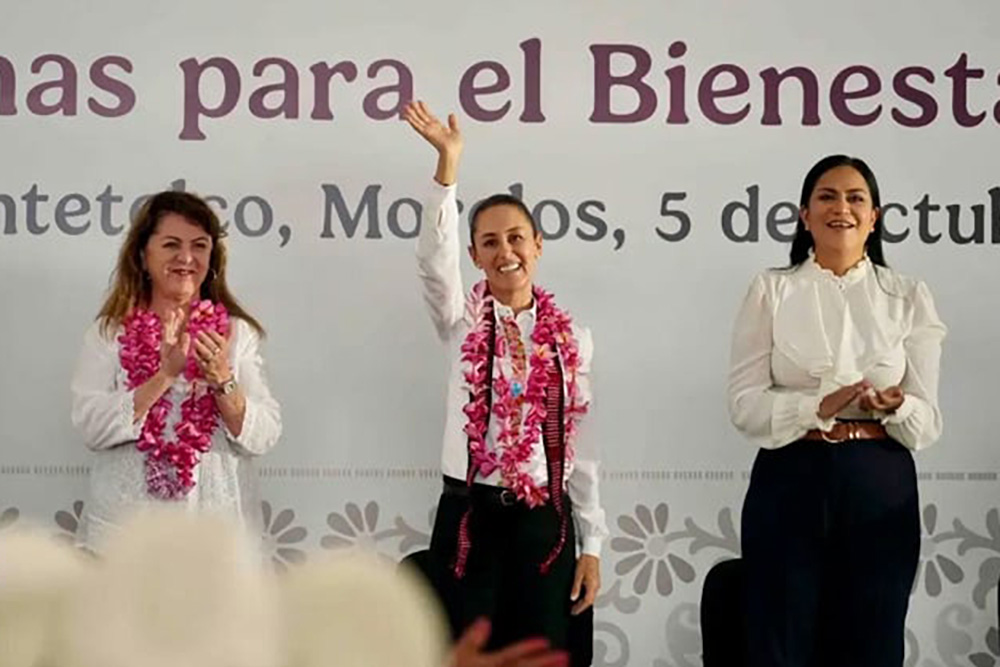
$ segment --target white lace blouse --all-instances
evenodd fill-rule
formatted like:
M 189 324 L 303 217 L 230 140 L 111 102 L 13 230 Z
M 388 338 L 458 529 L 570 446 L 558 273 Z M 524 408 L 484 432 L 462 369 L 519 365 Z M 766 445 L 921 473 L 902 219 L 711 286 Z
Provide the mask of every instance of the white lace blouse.
M 938 403 L 938 389 L 941 343 L 946 333 L 926 284 L 883 267 L 876 267 L 867 258 L 840 277 L 821 267 L 811 258 L 795 269 L 764 271 L 753 280 L 738 316 L 734 328 L 728 388 L 729 410 L 733 423 L 753 444 L 765 448 L 778 448 L 796 440 L 813 428 L 828 430 L 835 420 L 821 420 L 816 413 L 823 397 L 840 387 L 868 378 L 879 390 L 898 384 L 906 394 L 902 405 L 892 414 L 862 412 L 855 404 L 840 414 L 841 418 L 874 418 L 883 422 L 890 436 L 914 451 L 932 445 L 941 435 L 942 421 Z
M 177 502 L 193 510 L 218 513 L 239 521 L 246 529 L 258 535 L 261 521 L 261 508 L 254 458 L 269 451 L 279 438 L 282 429 L 280 407 L 269 391 L 263 371 L 259 336 L 245 321 L 233 317 L 230 344 L 230 364 L 235 377 L 247 400 L 242 431 L 238 437 L 232 435 L 221 421 L 213 435 L 211 450 L 203 454 L 194 472 L 195 485 L 183 500 L 164 501 L 149 497 L 146 486 L 145 455 L 134 447 L 144 420 L 134 421 L 134 391 L 127 389 L 127 376 L 119 361 L 118 329 L 112 338 L 103 336 L 96 321 L 87 331 L 71 385 L 72 403 L 72 422 L 93 454 L 89 482 L 90 490 L 77 536 L 78 543 L 99 553 L 101 543 L 129 511 L 148 503 Z M 191 387 L 182 374 L 168 392 L 173 407 L 163 436 L 173 441 L 173 428 L 180 418 L 180 406 Z

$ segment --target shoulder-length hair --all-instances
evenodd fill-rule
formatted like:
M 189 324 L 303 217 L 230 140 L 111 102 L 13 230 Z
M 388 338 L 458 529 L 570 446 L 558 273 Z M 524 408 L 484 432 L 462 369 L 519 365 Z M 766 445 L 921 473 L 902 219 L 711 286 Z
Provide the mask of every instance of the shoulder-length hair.
M 230 314 L 244 320 L 263 337 L 264 331 L 260 323 L 243 308 L 233 295 L 226 281 L 227 249 L 223 240 L 226 235 L 217 216 L 203 199 L 193 194 L 174 191 L 165 191 L 151 196 L 142 207 L 131 224 L 120 251 L 115 268 L 111 275 L 108 293 L 97 317 L 104 335 L 114 331 L 135 307 L 148 307 L 152 294 L 152 284 L 148 274 L 143 267 L 142 253 L 163 217 L 171 213 L 179 215 L 200 228 L 211 237 L 212 243 L 208 274 L 201 287 L 200 298 L 223 304 Z

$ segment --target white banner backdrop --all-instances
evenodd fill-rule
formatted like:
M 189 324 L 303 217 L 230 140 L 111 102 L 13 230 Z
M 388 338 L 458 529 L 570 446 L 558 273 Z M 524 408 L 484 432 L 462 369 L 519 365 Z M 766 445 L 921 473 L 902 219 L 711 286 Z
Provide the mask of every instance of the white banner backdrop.
M 877 173 L 887 208 L 887 261 L 928 281 L 949 330 L 940 389 L 947 430 L 940 444 L 918 455 L 924 535 L 909 621 L 907 665 L 1000 664 L 994 589 L 1000 568 L 995 402 L 1000 314 L 997 303 L 1000 185 L 996 158 L 1000 128 L 1000 4 L 984 0 L 949 5 L 929 2 L 698 2 L 374 3 L 213 3 L 15 2 L 5 4 L 0 29 L 0 517 L 0 529 L 31 518 L 71 534 L 84 499 L 88 454 L 69 425 L 68 381 L 83 332 L 96 313 L 133 202 L 143 194 L 174 186 L 210 196 L 231 230 L 231 285 L 268 330 L 267 358 L 273 390 L 284 406 L 282 443 L 261 462 L 269 548 L 280 566 L 323 548 L 370 547 L 394 558 L 426 546 L 437 495 L 446 359 L 423 309 L 412 256 L 420 201 L 433 169 L 434 154 L 397 116 L 411 95 L 460 115 L 467 139 L 459 193 L 466 205 L 497 190 L 518 192 L 539 215 L 548 240 L 538 280 L 594 332 L 597 404 L 593 418 L 604 446 L 604 494 L 613 536 L 602 555 L 605 590 L 597 608 L 597 665 L 700 665 L 698 610 L 701 581 L 712 563 L 739 554 L 739 512 L 754 451 L 729 425 L 724 394 L 731 323 L 753 273 L 784 262 L 802 176 L 820 156 L 840 151 L 866 158 Z

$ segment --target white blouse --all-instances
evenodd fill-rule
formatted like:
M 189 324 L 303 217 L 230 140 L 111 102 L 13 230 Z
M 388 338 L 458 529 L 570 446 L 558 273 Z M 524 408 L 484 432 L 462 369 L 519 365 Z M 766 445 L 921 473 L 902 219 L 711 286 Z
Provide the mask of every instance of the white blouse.
M 468 391 L 464 379 L 460 348 L 472 325 L 465 317 L 465 296 L 460 269 L 461 246 L 455 184 L 446 187 L 434 183 L 425 203 L 417 250 L 418 268 L 428 309 L 441 340 L 448 344 L 452 361 L 449 377 L 442 469 L 445 475 L 462 480 L 466 479 L 468 460 L 468 439 L 464 431 L 466 420 L 463 410 L 468 401 Z M 589 425 L 592 420 L 591 367 L 593 344 L 590 330 L 573 324 L 573 332 L 578 344 L 581 362 L 577 377 L 581 400 L 591 402 L 590 411 L 581 421 L 574 444 L 575 455 L 565 468 L 566 489 L 573 508 L 578 539 L 582 553 L 597 556 L 608 533 L 605 516 L 599 500 L 599 464 L 597 448 Z M 543 443 L 538 439 L 526 468 L 536 485 L 545 488 L 549 482 Z M 529 342 L 536 314 L 532 308 L 518 314 L 515 320 L 523 341 Z M 501 427 L 491 418 L 486 437 L 486 445 L 491 448 Z M 511 361 L 509 351 L 495 368 L 511 376 Z M 514 314 L 506 305 L 496 303 L 497 318 Z M 499 473 L 477 481 L 496 485 L 500 483 Z
M 120 363 L 118 337 L 123 331 L 119 328 L 111 339 L 102 334 L 97 321 L 87 330 L 72 382 L 72 421 L 87 447 L 94 452 L 89 480 L 90 488 L 76 542 L 95 551 L 128 513 L 146 503 L 177 503 L 198 511 L 216 512 L 236 520 L 255 535 L 261 530 L 261 506 L 253 458 L 269 451 L 279 438 L 282 429 L 280 407 L 269 391 L 264 374 L 258 334 L 248 323 L 233 317 L 229 351 L 232 371 L 246 398 L 243 427 L 238 438 L 230 433 L 222 421 L 213 434 L 211 450 L 203 454 L 194 471 L 195 485 L 183 500 L 167 501 L 151 498 L 146 490 L 145 454 L 135 448 L 145 418 L 134 421 L 134 390 L 127 389 L 127 375 Z M 180 407 L 191 386 L 182 374 L 168 391 L 172 406 L 164 436 L 172 441 L 174 425 L 180 420 Z
M 836 419 L 822 421 L 816 413 L 823 398 L 834 390 L 867 378 L 879 390 L 898 384 L 906 394 L 902 405 L 893 413 L 863 412 L 854 404 L 840 414 L 840 418 L 881 420 L 890 436 L 914 451 L 933 444 L 941 435 L 942 421 L 937 401 L 941 345 L 947 329 L 938 316 L 926 284 L 871 263 L 867 258 L 840 277 L 819 266 L 812 256 L 797 268 L 766 270 L 753 280 L 735 323 L 728 385 L 729 411 L 734 425 L 754 444 L 771 450 L 793 442 L 812 429 L 829 430 Z

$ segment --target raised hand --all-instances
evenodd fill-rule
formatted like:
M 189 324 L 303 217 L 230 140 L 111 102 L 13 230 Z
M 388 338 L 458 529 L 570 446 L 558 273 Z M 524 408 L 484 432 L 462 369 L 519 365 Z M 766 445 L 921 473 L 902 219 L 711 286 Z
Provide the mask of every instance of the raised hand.
M 458 165 L 464 142 L 456 116 L 449 113 L 447 126 L 441 123 L 430 111 L 422 101 L 413 101 L 408 104 L 403 112 L 403 117 L 415 131 L 427 140 L 438 151 L 438 162 L 434 180 L 443 185 L 450 185 L 456 182 L 457 178 Z
M 403 118 L 440 153 L 447 153 L 452 154 L 456 157 L 460 154 L 463 147 L 463 138 L 455 114 L 449 114 L 447 126 L 443 124 L 429 109 L 423 101 L 414 101 L 407 104 L 403 112 Z

